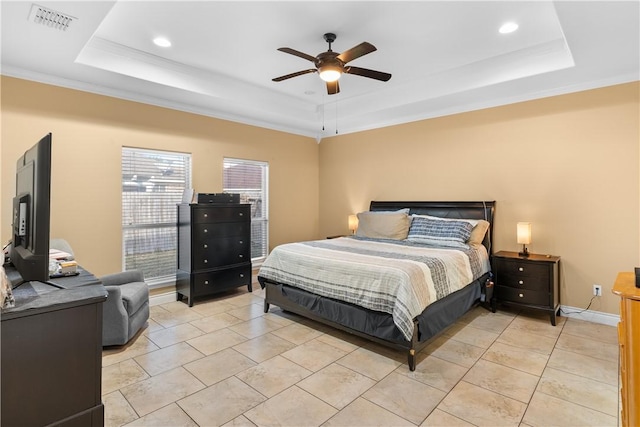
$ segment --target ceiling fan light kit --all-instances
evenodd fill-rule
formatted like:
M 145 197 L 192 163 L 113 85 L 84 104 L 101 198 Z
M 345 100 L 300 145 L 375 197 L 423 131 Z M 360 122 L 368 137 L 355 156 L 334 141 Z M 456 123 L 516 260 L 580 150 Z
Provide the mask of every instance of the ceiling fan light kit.
M 370 78 L 382 81 L 387 81 L 391 78 L 391 74 L 383 72 L 356 67 L 346 66 L 347 63 L 376 50 L 375 46 L 367 42 L 364 42 L 342 53 L 332 52 L 331 45 L 335 40 L 337 36 L 333 33 L 325 33 L 324 38 L 329 45 L 328 51 L 321 53 L 314 57 L 287 47 L 279 48 L 278 50 L 307 60 L 313 62 L 316 68 L 300 71 L 272 79 L 275 83 L 281 81 L 294 77 L 310 73 L 318 72 L 321 79 L 327 83 L 327 91 L 329 95 L 335 94 L 340 92 L 338 81 L 342 74 L 352 74 Z
M 332 82 L 337 81 L 340 77 L 342 73 L 338 67 L 328 65 L 322 67 L 318 69 L 320 78 L 326 82 Z

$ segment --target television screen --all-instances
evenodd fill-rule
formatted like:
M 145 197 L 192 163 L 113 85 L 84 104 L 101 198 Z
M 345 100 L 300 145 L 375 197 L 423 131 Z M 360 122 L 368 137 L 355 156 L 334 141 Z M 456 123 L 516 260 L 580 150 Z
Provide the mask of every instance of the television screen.
M 20 274 L 23 281 L 38 281 L 47 282 L 49 278 L 49 269 L 50 193 L 51 169 L 51 157 L 52 135 L 49 133 L 19 158 L 16 167 L 16 193 L 13 202 L 13 246 L 10 252 L 11 262 Z

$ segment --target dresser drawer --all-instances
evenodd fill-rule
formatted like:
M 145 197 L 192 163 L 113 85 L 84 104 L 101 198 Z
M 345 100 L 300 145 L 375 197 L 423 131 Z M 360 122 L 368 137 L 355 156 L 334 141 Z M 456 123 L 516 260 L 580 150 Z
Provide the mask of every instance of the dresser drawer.
M 194 248 L 192 254 L 193 270 L 207 269 L 227 265 L 239 264 L 249 261 L 251 256 L 250 251 L 250 243 L 248 239 L 241 237 L 210 239 L 202 243 L 198 249 Z
M 250 205 L 221 206 L 217 205 L 214 207 L 210 206 L 193 208 L 193 224 L 201 224 L 235 222 L 243 222 L 250 221 Z
M 519 289 L 497 285 L 496 286 L 496 293 L 497 297 L 500 301 L 511 302 L 541 306 L 549 306 L 550 302 L 550 297 L 549 292 L 543 292 L 526 289 Z
M 192 228 L 192 241 L 195 246 L 201 247 L 214 239 L 241 236 L 250 236 L 251 228 L 250 222 L 235 222 L 231 223 L 217 223 L 195 224 Z
M 204 295 L 215 293 L 228 288 L 234 288 L 243 285 L 248 285 L 251 280 L 251 263 L 246 265 L 203 273 L 194 274 L 192 278 L 193 282 L 193 289 L 195 296 Z

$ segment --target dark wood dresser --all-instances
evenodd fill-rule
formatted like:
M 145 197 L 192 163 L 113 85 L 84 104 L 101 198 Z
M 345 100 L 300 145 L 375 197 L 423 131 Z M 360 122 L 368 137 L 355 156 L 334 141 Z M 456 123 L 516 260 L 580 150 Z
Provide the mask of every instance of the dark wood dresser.
M 0 315 L 1 351 L 1 426 L 12 426 L 102 427 L 104 423 L 104 409 L 101 392 L 102 368 L 102 306 L 107 297 L 107 291 L 94 275 L 80 268 L 80 275 L 49 280 L 64 289 L 37 282 L 26 282 L 14 290 L 15 307 L 2 310 Z M 22 282 L 19 274 L 11 266 L 5 266 L 9 279 L 14 283 Z
M 556 314 L 559 308 L 559 298 L 560 280 L 559 271 L 560 257 L 554 256 L 531 254 L 527 257 L 522 257 L 516 252 L 500 251 L 492 256 L 492 268 L 495 275 L 495 282 L 496 286 L 494 296 L 495 302 L 545 311 L 549 314 L 552 325 L 556 326 Z
M 251 278 L 251 229 L 250 204 L 230 203 L 220 204 L 212 203 L 178 205 L 178 265 L 176 281 L 177 297 L 179 301 L 186 297 L 190 307 L 194 305 L 194 299 L 245 285 L 252 291 Z

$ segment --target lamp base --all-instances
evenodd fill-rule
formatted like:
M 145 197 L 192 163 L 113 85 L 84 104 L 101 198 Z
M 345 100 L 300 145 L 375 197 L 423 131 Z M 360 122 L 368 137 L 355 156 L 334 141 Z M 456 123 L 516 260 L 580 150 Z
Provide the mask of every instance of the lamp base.
M 525 245 L 523 245 L 523 249 L 517 254 L 521 257 L 529 257 L 529 252 Z

